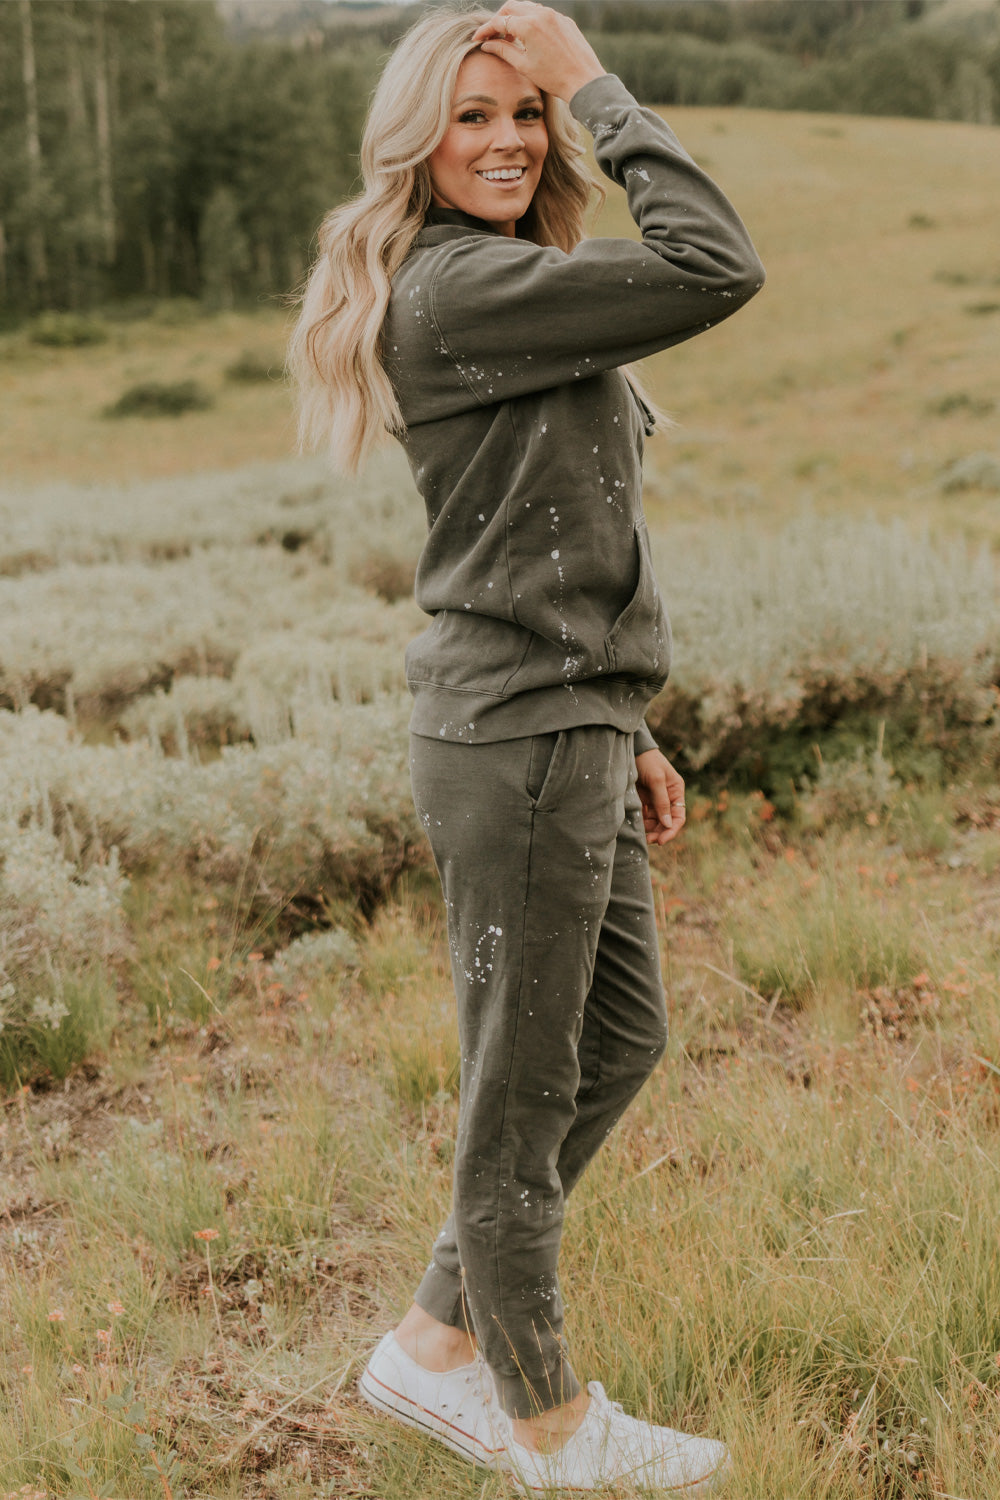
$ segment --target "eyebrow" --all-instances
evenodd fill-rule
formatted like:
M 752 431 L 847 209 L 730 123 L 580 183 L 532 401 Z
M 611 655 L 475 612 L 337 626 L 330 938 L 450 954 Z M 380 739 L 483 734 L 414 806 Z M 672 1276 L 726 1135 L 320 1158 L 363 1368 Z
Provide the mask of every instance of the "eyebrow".
M 454 107 L 470 101 L 480 102 L 494 107 L 498 107 L 497 101 L 489 96 L 474 94 L 468 94 L 454 101 Z M 528 103 L 541 102 L 541 97 L 537 94 L 531 94 L 518 101 L 517 107 L 521 107 Z

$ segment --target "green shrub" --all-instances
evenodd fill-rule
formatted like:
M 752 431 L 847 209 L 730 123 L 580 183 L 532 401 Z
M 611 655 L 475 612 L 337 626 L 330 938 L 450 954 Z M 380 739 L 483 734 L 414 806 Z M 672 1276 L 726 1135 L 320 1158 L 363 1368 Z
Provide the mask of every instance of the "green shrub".
M 145 382 L 136 384 L 125 391 L 119 399 L 104 410 L 104 416 L 115 418 L 129 416 L 179 416 L 189 411 L 206 410 L 214 404 L 212 396 L 195 380 L 174 382 Z
M 50 993 L 30 993 L 32 986 L 21 992 L 9 981 L 0 987 L 0 1089 L 9 1090 L 42 1078 L 63 1080 L 75 1067 L 106 1044 L 117 1016 L 115 975 L 110 968 L 90 965 L 77 974 L 59 973 Z
M 800 811 L 805 821 L 820 830 L 829 826 L 857 822 L 878 822 L 897 800 L 902 786 L 885 754 L 880 740 L 873 749 L 858 748 L 853 756 L 833 760 L 821 759 L 815 783 L 800 802 Z
M 237 360 L 228 366 L 225 371 L 226 378 L 234 382 L 248 384 L 278 381 L 282 380 L 283 361 L 280 355 L 268 354 L 252 351 L 243 351 Z
M 989 398 L 974 396 L 964 391 L 950 393 L 929 403 L 927 409 L 930 414 L 944 416 L 961 413 L 973 416 L 987 416 L 995 410 L 995 402 Z
M 610 71 L 616 73 L 637 97 L 648 104 L 683 105 L 773 105 L 784 97 L 789 73 L 787 61 L 749 39 L 719 44 L 684 34 L 665 36 L 642 32 L 619 34 L 603 34 L 599 41 L 600 56 Z
M 178 295 L 158 301 L 151 315 L 156 322 L 166 327 L 183 327 L 200 320 L 205 314 L 203 306 L 197 299 L 187 296 Z
M 109 336 L 109 331 L 105 323 L 95 317 L 69 312 L 50 312 L 43 312 L 31 323 L 29 335 L 32 342 L 49 347 L 64 348 L 88 346 L 105 342 Z

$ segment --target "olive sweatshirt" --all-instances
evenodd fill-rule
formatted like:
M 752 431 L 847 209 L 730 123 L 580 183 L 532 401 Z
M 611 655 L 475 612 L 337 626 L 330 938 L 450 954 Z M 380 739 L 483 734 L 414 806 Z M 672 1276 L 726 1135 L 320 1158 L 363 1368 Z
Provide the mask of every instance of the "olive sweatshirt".
M 402 442 L 427 511 L 429 534 L 416 571 L 416 598 L 433 622 L 406 650 L 407 680 L 414 695 L 413 732 L 454 741 L 488 742 L 597 722 L 637 732 L 636 753 L 653 746 L 642 716 L 670 670 L 670 630 L 655 579 L 641 503 L 641 458 L 651 417 L 618 367 L 690 338 L 732 314 L 761 287 L 764 270 L 733 207 L 656 114 L 640 107 L 614 75 L 605 75 L 577 91 L 570 110 L 592 133 L 599 168 L 623 188 L 642 240 L 586 239 L 570 253 L 500 234 L 493 226 L 456 210 L 433 208 L 394 280 L 383 332 L 383 357 L 406 423 Z

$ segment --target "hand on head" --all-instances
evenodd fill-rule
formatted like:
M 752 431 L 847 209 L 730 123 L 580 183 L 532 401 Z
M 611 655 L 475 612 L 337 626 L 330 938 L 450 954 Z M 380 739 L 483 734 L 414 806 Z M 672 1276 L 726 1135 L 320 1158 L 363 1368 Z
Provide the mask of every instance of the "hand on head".
M 484 51 L 503 59 L 529 79 L 542 91 L 568 101 L 584 84 L 604 75 L 605 69 L 573 20 L 549 7 L 531 0 L 506 0 L 495 15 L 478 29 L 474 39 Z

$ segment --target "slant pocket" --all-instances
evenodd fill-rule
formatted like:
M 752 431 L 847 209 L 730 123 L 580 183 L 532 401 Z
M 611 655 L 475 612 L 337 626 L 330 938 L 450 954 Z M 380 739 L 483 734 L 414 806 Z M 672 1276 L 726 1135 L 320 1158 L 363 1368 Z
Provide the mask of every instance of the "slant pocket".
M 550 800 L 559 777 L 559 766 L 565 746 L 566 731 L 538 733 L 532 736 L 526 784 L 526 790 L 535 810 L 539 810 L 546 801 Z

